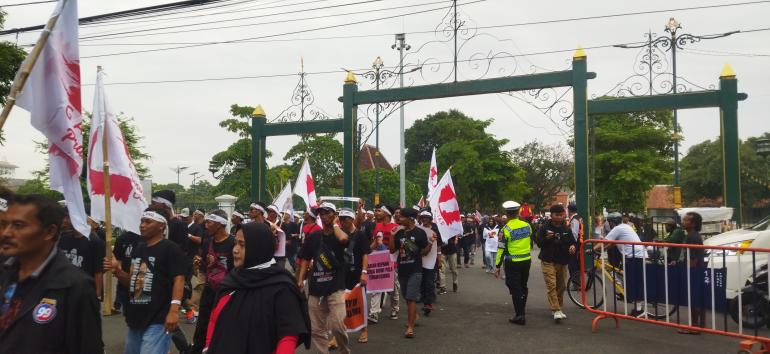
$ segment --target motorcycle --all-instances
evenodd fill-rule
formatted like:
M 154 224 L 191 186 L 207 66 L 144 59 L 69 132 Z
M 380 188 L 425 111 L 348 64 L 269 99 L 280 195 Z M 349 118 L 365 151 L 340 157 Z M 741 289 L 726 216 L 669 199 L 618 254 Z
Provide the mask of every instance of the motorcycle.
M 739 295 L 730 300 L 728 311 L 732 319 L 737 323 L 739 320 L 739 307 L 743 318 L 743 327 L 751 329 L 759 328 L 763 326 L 770 328 L 770 295 L 768 292 L 768 266 L 765 264 L 759 268 L 755 275 L 747 280 L 746 284 L 741 290 Z M 739 296 L 741 302 L 739 306 Z

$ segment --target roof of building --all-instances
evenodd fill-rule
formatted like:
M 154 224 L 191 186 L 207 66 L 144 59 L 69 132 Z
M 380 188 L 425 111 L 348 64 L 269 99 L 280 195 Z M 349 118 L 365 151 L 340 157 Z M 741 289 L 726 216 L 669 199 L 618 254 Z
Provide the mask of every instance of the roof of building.
M 380 152 L 373 146 L 365 144 L 360 151 L 358 165 L 360 171 L 369 170 L 375 168 L 390 169 L 394 168 L 390 164 Z
M 672 185 L 655 185 L 649 192 L 647 197 L 646 208 L 649 209 L 674 209 L 673 194 Z

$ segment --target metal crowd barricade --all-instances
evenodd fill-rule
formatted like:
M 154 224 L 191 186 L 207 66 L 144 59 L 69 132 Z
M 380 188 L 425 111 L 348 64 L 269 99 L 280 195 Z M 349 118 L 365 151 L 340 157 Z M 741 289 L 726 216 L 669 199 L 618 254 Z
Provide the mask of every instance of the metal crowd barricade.
M 619 328 L 619 318 L 670 327 L 682 330 L 722 335 L 742 339 L 741 348 L 747 353 L 757 344 L 763 352 L 770 352 L 770 284 L 767 277 L 767 268 L 770 261 L 770 248 L 756 248 L 675 244 L 656 242 L 630 242 L 593 239 L 583 240 L 580 268 L 580 294 L 583 306 L 596 315 L 592 322 L 592 331 L 596 331 L 602 319 L 612 318 Z M 618 249 L 620 254 L 610 255 L 612 248 Z M 703 261 L 698 263 L 697 255 L 703 253 Z

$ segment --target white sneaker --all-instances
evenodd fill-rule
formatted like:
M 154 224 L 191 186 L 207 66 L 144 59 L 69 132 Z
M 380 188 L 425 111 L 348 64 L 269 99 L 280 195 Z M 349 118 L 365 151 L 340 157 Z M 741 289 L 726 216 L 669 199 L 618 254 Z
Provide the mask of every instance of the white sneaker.
M 560 311 L 553 311 L 553 318 L 555 321 L 559 321 L 561 320 L 561 316 L 559 315 Z
M 560 319 L 567 319 L 566 313 L 565 315 L 562 311 L 558 310 L 556 314 L 560 316 Z

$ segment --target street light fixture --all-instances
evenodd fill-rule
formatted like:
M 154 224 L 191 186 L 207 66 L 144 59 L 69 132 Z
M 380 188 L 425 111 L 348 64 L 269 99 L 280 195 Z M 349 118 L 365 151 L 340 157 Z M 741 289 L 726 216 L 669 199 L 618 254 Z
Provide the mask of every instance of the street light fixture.
M 212 159 L 209 163 L 208 171 L 211 172 L 212 176 L 216 179 L 222 178 L 226 174 L 233 171 L 245 170 L 248 167 L 244 161 L 239 160 L 229 163 L 220 164 Z M 218 175 L 216 173 L 222 170 Z

